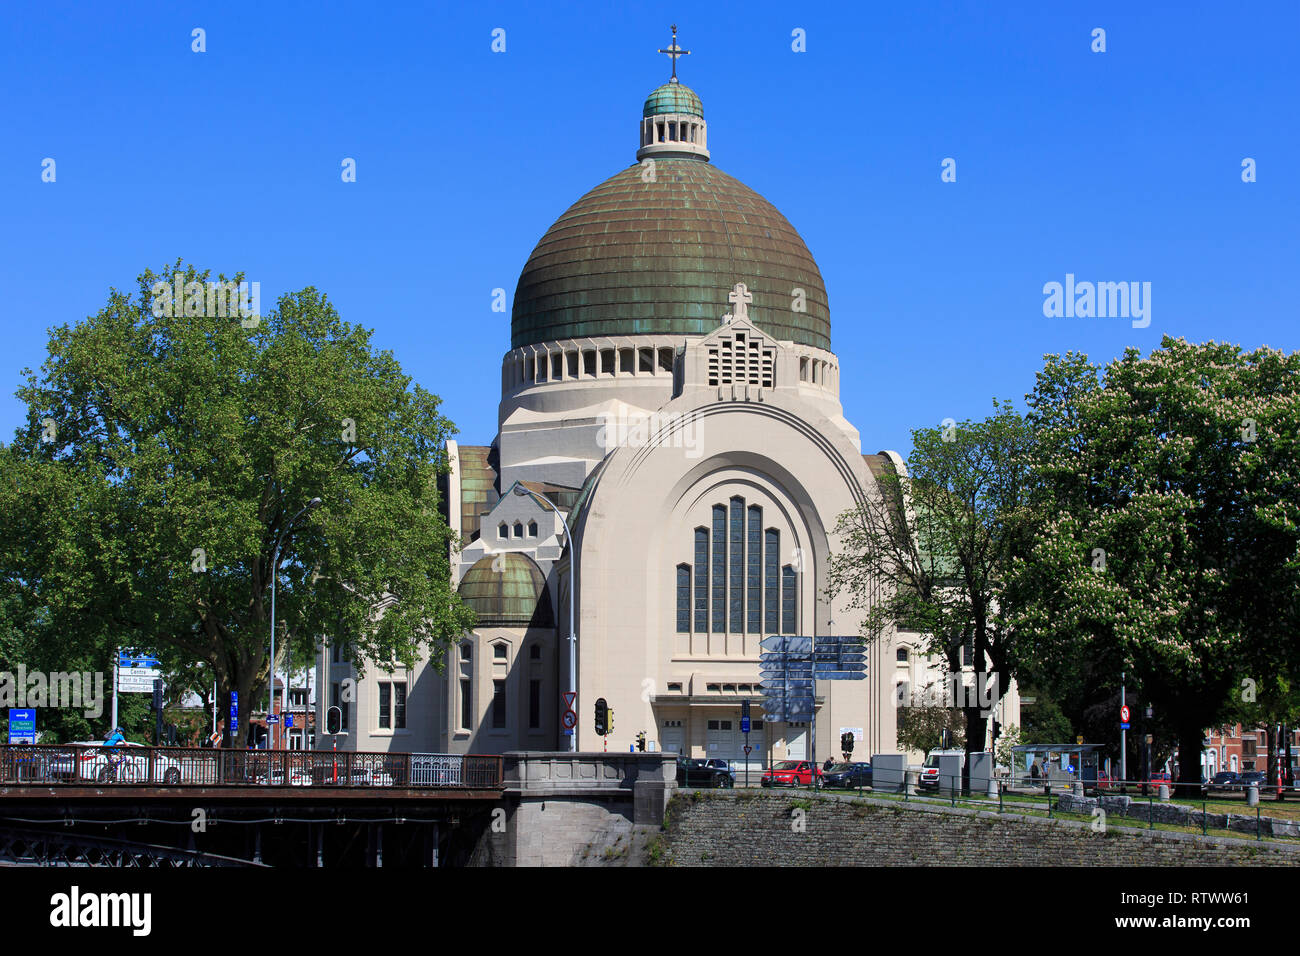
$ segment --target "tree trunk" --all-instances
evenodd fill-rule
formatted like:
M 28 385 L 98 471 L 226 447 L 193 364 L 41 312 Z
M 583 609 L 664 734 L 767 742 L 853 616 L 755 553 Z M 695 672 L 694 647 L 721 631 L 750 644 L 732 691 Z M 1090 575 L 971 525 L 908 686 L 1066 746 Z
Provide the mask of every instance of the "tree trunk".
M 1178 795 L 1192 796 L 1200 793 L 1201 777 L 1200 761 L 1204 736 L 1204 728 L 1199 722 L 1181 724 L 1179 732 L 1178 786 L 1175 791 Z

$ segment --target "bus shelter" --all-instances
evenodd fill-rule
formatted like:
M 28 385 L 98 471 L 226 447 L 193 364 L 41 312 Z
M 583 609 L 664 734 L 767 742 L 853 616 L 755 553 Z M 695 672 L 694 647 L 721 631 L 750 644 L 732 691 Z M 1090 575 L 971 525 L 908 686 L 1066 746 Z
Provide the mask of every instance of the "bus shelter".
M 1062 787 L 1081 782 L 1085 791 L 1098 789 L 1102 744 L 1032 744 L 1013 746 L 1012 751 L 1012 765 L 1011 772 L 1012 786 L 1027 787 Z

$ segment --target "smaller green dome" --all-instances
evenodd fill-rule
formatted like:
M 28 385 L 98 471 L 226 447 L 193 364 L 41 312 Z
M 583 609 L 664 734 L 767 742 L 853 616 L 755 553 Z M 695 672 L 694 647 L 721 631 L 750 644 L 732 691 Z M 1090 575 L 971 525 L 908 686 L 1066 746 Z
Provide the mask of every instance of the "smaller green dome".
M 646 100 L 643 109 L 643 118 L 663 114 L 689 114 L 703 119 L 702 102 L 696 93 L 679 82 L 668 82 L 653 91 Z
M 535 562 L 525 554 L 516 551 L 485 555 L 469 569 L 461 580 L 458 590 L 461 600 L 475 611 L 481 626 L 513 626 L 554 627 L 554 620 L 543 574 Z

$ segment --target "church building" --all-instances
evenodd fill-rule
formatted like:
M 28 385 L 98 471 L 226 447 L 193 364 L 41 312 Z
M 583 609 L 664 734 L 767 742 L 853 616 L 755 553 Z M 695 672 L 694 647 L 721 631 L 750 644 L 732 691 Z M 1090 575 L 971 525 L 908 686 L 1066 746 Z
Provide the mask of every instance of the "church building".
M 839 515 L 874 494 L 878 476 L 906 468 L 895 452 L 863 453 L 862 438 L 840 406 L 840 359 L 833 350 L 829 298 L 815 259 L 796 230 L 770 202 L 714 164 L 702 99 L 676 77 L 678 49 L 674 29 L 672 78 L 646 97 L 637 124 L 636 160 L 583 195 L 544 233 L 519 275 L 511 320 L 511 349 L 502 357 L 498 435 L 485 447 L 448 442 L 447 519 L 464 544 L 451 561 L 459 594 L 477 611 L 479 624 L 447 657 L 441 675 L 425 661 L 411 671 L 367 672 L 350 703 L 348 749 L 472 753 L 518 750 L 628 750 L 643 733 L 647 748 L 745 762 L 742 702 L 751 702 L 750 764 L 810 755 L 809 726 L 764 713 L 759 642 L 774 634 L 822 636 L 860 633 L 860 615 L 824 593 L 828 559 L 840 546 L 834 531 Z M 816 682 L 816 757 L 838 756 L 840 733 L 854 730 L 856 760 L 894 751 L 898 694 L 919 688 L 942 668 L 918 650 L 920 636 L 899 630 L 867 645 L 866 679 Z M 340 702 L 339 688 L 352 669 L 336 650 L 326 669 L 321 708 Z M 1014 688 L 997 712 L 1004 725 L 1020 722 Z M 608 735 L 595 734 L 596 700 L 613 711 Z

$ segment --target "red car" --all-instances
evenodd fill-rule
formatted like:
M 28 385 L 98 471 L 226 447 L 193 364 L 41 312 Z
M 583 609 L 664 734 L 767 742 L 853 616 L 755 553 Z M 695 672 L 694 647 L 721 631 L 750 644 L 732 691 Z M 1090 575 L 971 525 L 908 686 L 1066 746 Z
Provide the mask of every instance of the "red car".
M 814 766 L 810 761 L 802 760 L 786 760 L 775 763 L 762 777 L 760 782 L 763 787 L 780 786 L 811 786 L 815 774 L 820 787 L 822 773 L 821 769 Z

